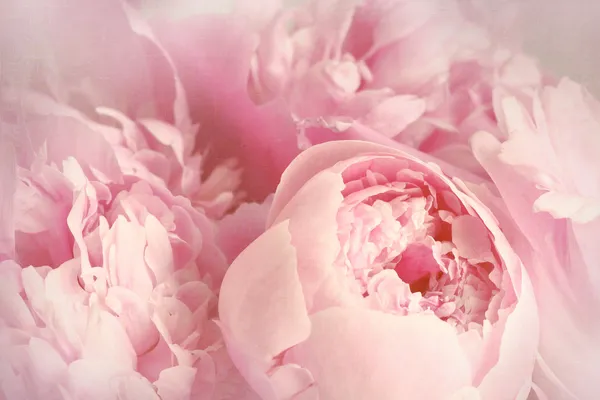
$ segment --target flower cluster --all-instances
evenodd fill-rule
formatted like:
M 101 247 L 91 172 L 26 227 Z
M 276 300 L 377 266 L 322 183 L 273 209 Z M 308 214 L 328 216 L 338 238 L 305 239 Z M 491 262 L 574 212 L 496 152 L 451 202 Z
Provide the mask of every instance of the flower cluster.
M 23 69 L 6 69 L 0 85 L 0 399 L 61 400 L 399 400 L 594 400 L 598 397 L 600 358 L 600 246 L 600 103 L 575 81 L 548 75 L 517 43 L 497 35 L 500 22 L 480 1 L 468 0 L 307 0 L 284 6 L 278 0 L 238 1 L 227 14 L 200 10 L 195 1 L 50 0 L 33 8 L 26 2 L 9 2 L 2 12 L 11 17 L 0 29 L 24 40 L 4 53 L 23 61 Z

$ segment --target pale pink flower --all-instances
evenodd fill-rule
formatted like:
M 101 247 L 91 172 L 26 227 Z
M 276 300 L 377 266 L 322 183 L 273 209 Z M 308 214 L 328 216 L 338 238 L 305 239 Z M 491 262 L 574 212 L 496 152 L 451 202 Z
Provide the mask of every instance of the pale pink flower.
M 537 313 L 529 278 L 492 215 L 460 179 L 447 177 L 438 167 L 412 150 L 403 151 L 359 141 L 343 141 L 317 145 L 303 152 L 284 172 L 270 211 L 267 230 L 238 256 L 226 273 L 219 301 L 220 324 L 233 362 L 262 399 L 418 399 L 525 399 L 529 391 L 538 337 Z
M 546 87 L 530 99 L 522 100 L 502 91 L 497 92 L 496 112 L 500 117 L 500 127 L 507 137 L 502 142 L 488 133 L 478 133 L 473 140 L 474 152 L 497 186 L 510 212 L 510 216 L 524 235 L 513 242 L 530 273 L 539 305 L 541 330 L 538 366 L 534 381 L 549 399 L 595 399 L 600 391 L 600 384 L 597 378 L 600 368 L 600 313 L 600 273 L 598 237 L 600 233 L 600 167 L 598 155 L 600 151 L 600 103 L 580 86 L 566 78 L 556 85 Z
M 352 129 L 358 125 L 374 131 L 378 142 L 396 140 L 478 173 L 484 173 L 470 152 L 468 140 L 474 132 L 482 127 L 489 129 L 497 123 L 492 106 L 492 90 L 498 86 L 526 94 L 541 84 L 542 76 L 532 59 L 498 45 L 484 24 L 476 22 L 469 11 L 477 11 L 463 1 L 380 1 L 317 0 L 304 2 L 296 7 L 282 8 L 270 19 L 256 16 L 260 41 L 251 63 L 251 73 L 248 85 L 249 94 L 258 104 L 283 97 L 302 132 L 299 145 L 303 147 L 328 140 L 355 138 L 373 140 Z M 338 133 L 318 131 L 310 132 L 316 126 L 324 126 Z M 263 14 L 263 10 L 255 5 L 254 12 Z
M 179 152 L 178 146 L 166 138 L 179 138 L 176 128 L 145 120 L 147 131 L 100 127 L 76 113 L 60 114 L 53 103 L 49 113 L 39 113 L 20 122 L 10 143 L 3 129 L 2 144 L 8 156 L 2 160 L 2 228 L 0 238 L 0 271 L 2 286 L 0 298 L 0 390 L 6 398 L 49 399 L 231 399 L 250 399 L 255 396 L 235 369 L 228 356 L 219 329 L 212 320 L 217 317 L 217 299 L 220 283 L 227 267 L 226 259 L 215 243 L 215 225 L 199 206 L 194 206 L 187 198 L 173 194 L 152 166 L 151 157 Z M 161 146 L 143 149 L 110 141 L 109 134 L 128 139 L 133 135 L 166 139 Z M 119 150 L 131 151 L 125 158 Z M 131 164 L 123 164 L 129 156 Z

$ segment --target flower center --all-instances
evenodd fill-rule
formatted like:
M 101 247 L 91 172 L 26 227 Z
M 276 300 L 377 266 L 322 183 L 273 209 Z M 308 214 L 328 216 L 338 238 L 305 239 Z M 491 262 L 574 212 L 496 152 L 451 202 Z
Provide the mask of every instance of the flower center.
M 345 271 L 352 290 L 363 296 L 371 307 L 395 314 L 431 313 L 465 331 L 471 324 L 482 325 L 493 299 L 499 292 L 502 274 L 501 265 L 495 253 L 489 233 L 481 220 L 463 204 L 447 183 L 424 166 L 408 160 L 382 157 L 353 165 L 344 172 L 345 187 L 343 204 L 338 213 L 339 237 L 342 247 L 336 264 Z

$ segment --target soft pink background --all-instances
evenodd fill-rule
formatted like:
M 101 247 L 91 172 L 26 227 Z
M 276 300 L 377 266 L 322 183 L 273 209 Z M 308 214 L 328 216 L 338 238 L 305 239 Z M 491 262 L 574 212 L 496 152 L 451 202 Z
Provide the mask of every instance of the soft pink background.
M 526 49 L 541 59 L 548 69 L 559 75 L 567 75 L 589 87 L 596 95 L 600 97 L 600 1 L 596 0 L 476 0 L 486 4 L 493 10 L 516 4 L 520 7 L 518 26 L 505 28 L 509 31 L 520 29 L 524 36 Z M 232 0 L 206 1 L 188 1 L 183 2 L 191 3 L 194 10 L 205 10 L 226 12 L 231 6 Z M 156 12 L 158 3 L 166 4 L 163 0 L 143 0 L 148 6 L 148 10 Z M 187 12 L 176 7 L 169 6 L 169 11 L 176 14 Z M 299 3 L 304 0 L 283 0 L 289 4 Z
M 568 75 L 586 85 L 598 96 L 600 92 L 600 1 L 594 0 L 520 0 L 523 4 L 522 28 L 525 33 L 528 48 L 558 74 Z
M 509 32 L 521 29 L 525 37 L 527 49 L 540 58 L 550 70 L 560 75 L 567 75 L 589 87 L 596 95 L 600 96 L 600 1 L 596 0 L 471 0 L 481 2 L 496 10 L 503 7 L 516 4 L 521 7 L 519 26 L 504 28 Z M 44 56 L 45 50 L 39 35 L 40 22 L 48 19 L 43 0 L 0 0 L 0 80 L 9 81 L 21 78 L 28 60 Z M 188 7 L 194 10 L 227 12 L 234 0 L 178 0 L 174 1 L 156 0 L 138 0 L 145 5 L 148 13 L 159 12 L 163 13 L 182 14 L 189 12 Z M 283 0 L 289 4 L 297 3 L 304 0 Z M 183 7 L 178 4 L 188 4 Z

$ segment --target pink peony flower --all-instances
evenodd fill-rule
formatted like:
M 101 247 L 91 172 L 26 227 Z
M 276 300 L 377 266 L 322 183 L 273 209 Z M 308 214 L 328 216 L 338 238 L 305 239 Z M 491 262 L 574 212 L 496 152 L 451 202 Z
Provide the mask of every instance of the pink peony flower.
M 424 399 L 525 399 L 529 391 L 538 337 L 537 313 L 529 278 L 489 210 L 471 193 L 460 179 L 447 177 L 436 164 L 420 159 L 417 151 L 403 151 L 364 142 L 344 141 L 315 146 L 302 153 L 286 170 L 274 198 L 268 222 L 268 230 L 243 251 L 226 272 L 219 301 L 220 325 L 233 362 L 262 399 Z
M 600 370 L 600 323 L 599 306 L 600 272 L 598 238 L 600 234 L 600 167 L 597 156 L 600 152 L 600 104 L 581 87 L 566 78 L 555 86 L 548 86 L 526 101 L 504 92 L 497 92 L 497 113 L 508 140 L 501 142 L 489 133 L 480 133 L 474 137 L 473 144 L 476 155 L 497 186 L 510 211 L 510 216 L 524 233 L 514 244 L 530 273 L 539 306 L 541 329 L 538 366 L 534 381 L 540 388 L 540 399 L 595 399 L 600 391 L 600 384 L 596 378 Z
M 32 31 L 32 44 L 42 41 L 46 51 L 39 60 L 39 82 L 35 79 L 23 87 L 2 87 L 1 110 L 3 119 L 18 121 L 22 112 L 64 117 L 77 120 L 88 126 L 77 130 L 93 129 L 102 135 L 113 147 L 121 168 L 125 174 L 138 176 L 152 182 L 165 184 L 174 194 L 189 197 L 195 206 L 200 207 L 212 217 L 219 217 L 236 206 L 241 198 L 239 163 L 232 158 L 207 161 L 212 152 L 209 143 L 198 143 L 198 124 L 192 123 L 183 86 L 172 60 L 149 27 L 136 10 L 122 0 L 109 0 L 101 6 L 85 1 L 71 5 L 68 22 L 57 10 L 70 4 L 72 0 L 50 0 L 48 9 L 43 7 L 33 15 L 49 19 Z M 121 38 L 108 41 L 91 55 L 89 50 L 70 53 L 66 49 L 79 49 L 83 46 L 94 46 L 105 31 L 118 34 Z M 79 35 L 65 34 L 64 29 L 76 29 L 73 25 L 83 21 L 88 22 L 84 29 L 77 29 Z M 10 3 L 16 15 L 15 19 L 20 22 L 18 5 Z M 128 64 L 123 53 L 136 59 Z M 106 20 L 110 22 L 110 29 L 105 25 Z M 96 57 L 101 58 L 103 62 L 96 62 Z M 127 78 L 129 86 L 122 83 Z M 77 68 L 81 64 L 87 68 Z M 155 96 L 147 92 L 149 88 Z M 95 20 L 89 20 L 95 14 Z
M 165 178 L 165 169 L 180 162 L 174 188 L 184 186 L 186 151 L 181 149 L 182 135 L 173 127 L 152 120 L 136 124 L 113 112 L 125 126 L 117 129 L 93 123 L 74 111 L 54 104 L 36 101 L 37 114 L 24 114 L 11 139 L 3 128 L 2 145 L 4 156 L 0 169 L 3 187 L 0 208 L 3 217 L 0 238 L 0 271 L 2 286 L 0 297 L 0 391 L 8 399 L 229 399 L 233 400 L 256 398 L 229 360 L 219 329 L 213 321 L 217 316 L 217 293 L 227 265 L 225 257 L 215 244 L 215 227 L 199 205 L 168 190 L 173 180 Z
M 270 18 L 262 17 L 259 26 L 260 42 L 251 62 L 251 73 L 248 85 L 249 95 L 259 104 L 283 97 L 301 130 L 301 146 L 345 138 L 374 139 L 382 143 L 393 140 L 406 144 L 478 173 L 485 174 L 473 157 L 468 144 L 469 136 L 482 127 L 491 128 L 497 123 L 492 106 L 492 89 L 502 87 L 517 92 L 529 93 L 540 85 L 542 77 L 533 60 L 521 54 L 499 46 L 484 25 L 471 16 L 478 9 L 464 1 L 357 1 L 329 0 L 303 2 L 297 7 L 280 9 Z M 370 129 L 376 133 L 368 137 L 351 129 L 359 125 Z M 318 130 L 310 129 L 323 125 L 337 133 Z

